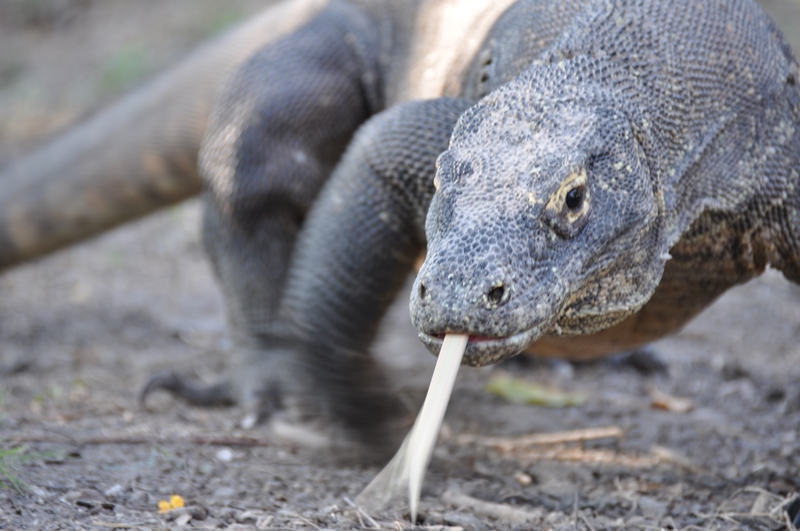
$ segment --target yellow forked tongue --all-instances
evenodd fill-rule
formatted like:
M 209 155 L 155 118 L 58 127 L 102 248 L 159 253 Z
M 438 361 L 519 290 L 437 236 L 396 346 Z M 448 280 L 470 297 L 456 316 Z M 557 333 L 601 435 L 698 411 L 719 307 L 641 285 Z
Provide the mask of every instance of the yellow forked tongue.
M 385 507 L 404 490 L 407 484 L 409 505 L 412 522 L 416 521 L 422 484 L 425 472 L 431 456 L 452 391 L 468 339 L 468 335 L 446 334 L 442 345 L 424 404 L 410 432 L 394 457 L 356 499 L 357 505 L 370 511 L 379 510 Z

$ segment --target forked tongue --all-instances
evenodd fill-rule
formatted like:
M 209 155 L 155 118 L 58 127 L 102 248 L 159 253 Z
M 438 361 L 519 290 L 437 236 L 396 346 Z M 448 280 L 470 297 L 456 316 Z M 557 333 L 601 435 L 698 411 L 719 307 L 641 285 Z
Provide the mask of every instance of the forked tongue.
M 451 394 L 469 336 L 457 334 L 447 334 L 444 339 L 425 400 L 421 410 L 412 428 L 394 457 L 356 499 L 356 505 L 368 511 L 378 511 L 385 508 L 407 488 L 409 508 L 412 522 L 416 522 L 422 484 Z

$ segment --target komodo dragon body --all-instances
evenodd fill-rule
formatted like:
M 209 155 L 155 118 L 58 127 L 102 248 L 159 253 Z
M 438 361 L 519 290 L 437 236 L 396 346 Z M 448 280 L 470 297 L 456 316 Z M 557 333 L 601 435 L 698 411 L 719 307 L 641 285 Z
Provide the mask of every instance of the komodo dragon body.
M 212 116 L 199 158 L 203 183 L 205 244 L 222 286 L 239 370 L 230 383 L 200 389 L 173 375 L 156 377 L 145 391 L 163 387 L 198 403 L 235 401 L 266 410 L 281 390 L 300 395 L 310 387 L 320 403 L 363 440 L 379 442 L 392 409 L 378 370 L 366 353 L 382 316 L 421 253 L 428 251 L 411 294 L 411 316 L 423 342 L 435 353 L 445 333 L 470 334 L 464 362 L 477 366 L 523 352 L 589 359 L 638 346 L 677 330 L 729 287 L 750 280 L 770 265 L 800 283 L 800 94 L 797 63 L 775 25 L 752 0 L 416 1 L 335 0 L 314 10 L 294 31 L 254 53 L 229 80 Z

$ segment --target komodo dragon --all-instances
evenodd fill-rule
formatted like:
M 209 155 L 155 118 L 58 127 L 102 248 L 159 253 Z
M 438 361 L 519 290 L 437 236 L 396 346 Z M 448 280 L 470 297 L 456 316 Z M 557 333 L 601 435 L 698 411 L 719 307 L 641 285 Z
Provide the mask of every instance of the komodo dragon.
M 393 411 L 379 373 L 367 354 L 380 319 L 427 243 L 427 254 L 411 293 L 411 316 L 423 342 L 435 354 L 446 332 L 470 334 L 464 363 L 480 366 L 523 352 L 587 359 L 629 349 L 676 331 L 727 289 L 759 275 L 768 264 L 800 283 L 800 93 L 797 63 L 776 26 L 752 0 L 685 0 L 445 1 L 333 0 L 292 32 L 253 54 L 228 82 L 207 129 L 200 156 L 206 246 L 223 290 L 239 370 L 229 382 L 203 389 L 174 374 L 158 376 L 145 391 L 166 388 L 196 403 L 232 402 L 267 411 L 280 391 L 303 396 L 302 389 L 313 389 L 319 403 L 364 441 L 379 445 Z

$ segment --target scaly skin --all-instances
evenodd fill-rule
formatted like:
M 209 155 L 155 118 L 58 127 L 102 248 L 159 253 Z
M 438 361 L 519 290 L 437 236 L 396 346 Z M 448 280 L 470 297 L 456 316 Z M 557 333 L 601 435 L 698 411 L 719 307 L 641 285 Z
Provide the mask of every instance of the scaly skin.
M 323 87 L 330 58 L 320 61 L 339 42 L 335 28 L 346 27 L 349 46 L 333 53 L 337 62 L 352 57 L 359 92 L 335 108 L 346 115 L 332 120 L 348 137 L 367 116 L 395 103 L 362 126 L 341 160 L 335 149 L 314 149 L 333 129 L 315 91 L 300 97 L 268 93 L 255 84 L 243 83 L 262 103 L 253 107 L 235 84 L 206 143 L 207 241 L 225 292 L 234 339 L 248 356 L 240 366 L 251 374 L 238 396 L 268 396 L 276 374 L 289 374 L 313 387 L 312 394 L 366 442 L 377 441 L 392 410 L 366 353 L 380 318 L 427 242 L 427 255 L 411 295 L 411 315 L 424 343 L 436 354 L 446 333 L 470 334 L 465 363 L 483 366 L 527 350 L 544 354 L 586 359 L 636 347 L 675 331 L 728 288 L 759 275 L 769 263 L 795 282 L 800 281 L 800 132 L 800 103 L 797 64 L 772 21 L 750 0 L 575 2 L 519 1 L 499 18 L 456 80 L 441 87 L 463 97 L 403 104 L 385 83 L 400 74 L 372 52 L 386 46 L 380 10 L 338 3 L 283 48 L 273 47 L 243 75 L 264 76 L 277 69 L 288 74 L 288 86 L 307 78 Z M 214 131 L 244 130 L 237 120 L 237 104 L 259 118 L 255 152 L 249 136 L 217 136 Z M 298 49 L 324 73 L 312 75 L 302 67 L 279 67 Z M 312 195 L 337 159 L 336 169 L 316 199 Z M 297 122 L 283 122 L 281 110 L 296 107 Z M 252 379 L 252 368 L 265 364 L 277 369 Z M 275 260 L 275 241 L 281 241 L 281 258 Z M 273 341 L 295 346 L 270 349 Z
M 579 344 L 594 343 L 591 355 L 649 342 L 675 330 L 728 288 L 760 274 L 768 263 L 796 282 L 800 279 L 800 238 L 798 225 L 800 148 L 797 65 L 771 21 L 751 2 L 629 2 L 613 6 L 593 2 L 568 25 L 565 34 L 514 81 L 497 89 L 462 116 L 451 139 L 450 149 L 440 157 L 436 179 L 440 186 L 427 217 L 428 257 L 419 274 L 411 303 L 413 321 L 424 343 L 435 352 L 445 332 L 467 333 L 475 337 L 467 349 L 466 362 L 473 365 L 491 363 L 532 347 L 543 336 L 586 336 Z M 544 350 L 555 344 L 570 350 L 569 340 L 545 341 Z M 569 193 L 581 196 L 570 204 Z
M 502 0 L 332 0 L 326 8 L 297 0 L 282 7 L 295 15 L 291 34 L 272 31 L 227 84 L 206 131 L 199 160 L 203 188 L 205 244 L 223 289 L 236 359 L 231 381 L 200 388 L 171 373 L 154 378 L 144 393 L 164 388 L 199 404 L 237 402 L 266 415 L 287 397 L 298 397 L 303 407 L 336 416 L 366 443 L 384 445 L 386 428 L 395 411 L 379 373 L 367 353 L 380 319 L 418 255 L 428 249 L 412 295 L 411 313 L 424 344 L 437 353 L 443 333 L 470 334 L 465 363 L 488 364 L 526 350 L 584 360 L 638 346 L 675 331 L 728 288 L 759 275 L 768 264 L 800 282 L 800 95 L 797 63 L 776 28 L 752 0 Z M 147 121 L 125 172 L 146 175 L 132 184 L 133 195 L 156 196 L 156 203 L 113 197 L 87 225 L 84 206 L 98 200 L 95 181 L 108 165 L 80 170 L 65 209 L 48 206 L 52 195 L 25 181 L 23 165 L 5 171 L 0 207 L 0 268 L 51 249 L 122 220 L 114 211 L 132 216 L 192 192 L 197 126 L 152 145 Z M 96 136 L 52 144 L 55 153 L 79 144 L 86 153 L 110 154 L 103 133 L 139 117 L 121 107 L 127 121 L 98 122 Z M 183 97 L 168 84 L 140 100 L 166 110 Z M 159 176 L 164 169 L 183 176 L 174 187 Z M 55 157 L 37 174 L 48 175 L 61 159 Z M 204 97 L 195 115 L 202 131 Z

